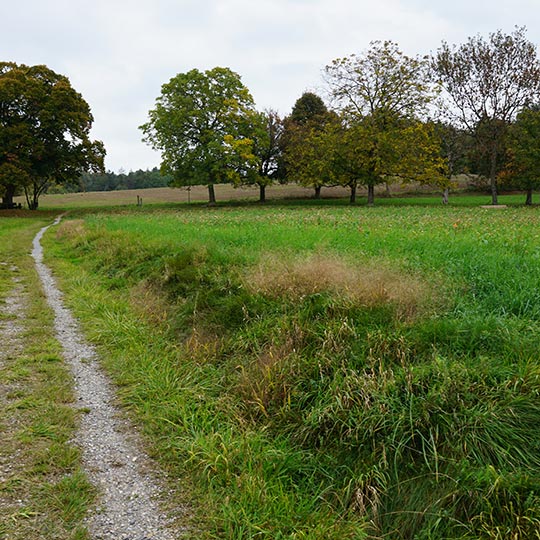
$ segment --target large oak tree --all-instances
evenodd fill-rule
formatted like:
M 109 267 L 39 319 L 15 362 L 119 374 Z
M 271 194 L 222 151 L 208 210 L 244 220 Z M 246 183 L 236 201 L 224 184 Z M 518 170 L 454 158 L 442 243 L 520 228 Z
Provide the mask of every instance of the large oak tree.
M 91 141 L 89 135 L 93 120 L 89 106 L 79 93 L 73 89 L 67 77 L 60 75 L 43 65 L 28 66 L 5 62 L 0 64 L 0 192 L 3 198 L 3 207 L 13 207 L 13 198 L 17 191 L 24 191 L 30 209 L 37 209 L 40 195 L 53 183 L 75 182 L 82 172 L 103 170 L 104 147 L 100 141 Z
M 140 127 L 144 134 L 144 140 L 162 154 L 162 172 L 174 176 L 173 186 L 188 186 L 196 184 L 208 185 L 210 203 L 215 204 L 214 184 L 239 181 L 241 175 L 255 167 L 256 159 L 252 152 L 251 128 L 255 102 L 239 75 L 227 68 L 216 67 L 203 72 L 194 69 L 186 73 L 180 73 L 163 85 L 155 106 L 149 113 L 149 120 Z

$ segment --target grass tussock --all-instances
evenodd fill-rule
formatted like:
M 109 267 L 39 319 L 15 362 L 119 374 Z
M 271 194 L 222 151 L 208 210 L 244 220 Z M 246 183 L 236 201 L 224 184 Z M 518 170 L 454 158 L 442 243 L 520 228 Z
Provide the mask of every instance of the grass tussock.
M 157 325 L 166 325 L 171 309 L 166 297 L 160 289 L 151 283 L 143 280 L 130 289 L 130 303 L 134 311 L 146 320 Z
M 64 239 L 73 241 L 73 240 L 84 236 L 87 232 L 85 227 L 84 220 L 80 219 L 74 219 L 70 220 L 66 220 L 62 221 L 56 230 L 56 238 L 60 240 Z
M 429 285 L 418 278 L 383 261 L 354 264 L 336 256 L 316 255 L 293 259 L 271 255 L 263 256 L 260 262 L 245 277 L 246 286 L 255 293 L 260 293 L 275 298 L 284 298 L 295 301 L 310 295 L 328 293 L 360 307 L 374 307 L 384 305 L 394 306 L 402 316 L 412 317 L 426 304 L 426 300 L 431 291 Z

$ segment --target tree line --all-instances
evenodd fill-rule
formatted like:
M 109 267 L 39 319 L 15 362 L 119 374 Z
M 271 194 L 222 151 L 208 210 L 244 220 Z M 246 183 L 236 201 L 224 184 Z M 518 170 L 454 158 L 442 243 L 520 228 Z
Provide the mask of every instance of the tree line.
M 274 110 L 259 111 L 239 74 L 221 66 L 204 71 L 194 69 L 177 75 L 164 85 L 142 129 L 143 140 L 162 153 L 161 180 L 156 170 L 117 175 L 103 170 L 104 149 L 102 142 L 89 140 L 89 132 L 93 119 L 86 101 L 71 87 L 68 79 L 42 66 L 31 67 L 0 62 L 0 192 L 5 206 L 11 206 L 15 193 L 24 192 L 30 208 L 37 208 L 39 196 L 54 184 L 66 189 L 101 190 L 168 184 L 172 186 L 208 185 L 209 203 L 215 203 L 214 184 L 258 185 L 262 202 L 266 198 L 266 188 L 274 182 L 296 182 L 313 188 L 317 197 L 324 186 L 346 186 L 354 203 L 358 187 L 367 188 L 369 204 L 373 204 L 376 185 L 415 182 L 440 188 L 446 203 L 454 175 L 467 171 L 488 179 L 493 204 L 497 204 L 500 186 L 527 191 L 526 203 L 531 204 L 533 190 L 539 187 L 540 133 L 540 67 L 535 46 L 527 40 L 525 28 L 515 28 L 511 34 L 496 31 L 485 38 L 475 35 L 459 46 L 443 42 L 434 55 L 412 57 L 403 53 L 394 41 L 372 42 L 365 52 L 336 59 L 323 68 L 327 99 L 308 91 L 298 98 L 289 116 L 282 117 Z
M 121 170 L 117 173 L 112 171 L 100 172 L 85 172 L 76 181 L 58 186 L 58 190 L 64 192 L 114 191 L 119 190 L 152 188 L 168 186 L 172 178 L 167 175 L 162 175 L 158 168 L 156 167 L 149 170 L 141 170 L 131 171 L 127 173 Z
M 164 85 L 147 122 L 141 126 L 145 141 L 162 154 L 161 170 L 172 176 L 172 185 L 208 184 L 210 204 L 215 202 L 214 183 L 258 184 L 263 202 L 266 187 L 274 181 L 294 181 L 314 188 L 317 196 L 323 186 L 341 185 L 350 188 L 350 200 L 354 203 L 359 185 L 368 189 L 368 205 L 374 202 L 375 186 L 381 184 L 417 182 L 439 187 L 447 200 L 453 177 L 460 172 L 474 172 L 488 179 L 493 204 L 498 204 L 498 188 L 502 184 L 527 191 L 527 203 L 531 202 L 532 190 L 538 186 L 538 138 L 540 134 L 540 111 L 537 105 L 540 88 L 540 66 L 534 45 L 526 39 L 525 28 L 516 28 L 512 33 L 494 32 L 486 39 L 479 36 L 469 38 L 463 45 L 451 46 L 444 42 L 433 56 L 415 57 L 406 56 L 394 42 L 372 42 L 364 53 L 334 60 L 324 68 L 324 81 L 328 90 L 329 104 L 314 93 L 306 92 L 297 101 L 290 115 L 282 119 L 274 110 L 257 111 L 252 97 L 239 75 L 226 68 L 218 67 L 202 72 L 196 69 L 177 75 Z

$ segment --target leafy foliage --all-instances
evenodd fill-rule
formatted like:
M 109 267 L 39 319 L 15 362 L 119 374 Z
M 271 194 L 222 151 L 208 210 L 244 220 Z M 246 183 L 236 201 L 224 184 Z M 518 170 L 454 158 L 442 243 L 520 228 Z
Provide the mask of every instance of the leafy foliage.
M 288 118 L 289 121 L 297 125 L 304 125 L 304 124 L 316 122 L 318 118 L 324 117 L 328 113 L 328 109 L 321 97 L 312 92 L 304 92 L 301 97 L 297 99 Z
M 515 122 L 510 126 L 508 142 L 510 158 L 503 176 L 504 180 L 512 185 L 527 190 L 526 204 L 532 204 L 532 190 L 540 188 L 540 144 L 540 110 L 536 108 L 527 108 L 519 113 Z
M 144 140 L 162 153 L 162 173 L 174 175 L 173 185 L 212 184 L 239 180 L 246 172 L 251 170 L 255 162 L 255 157 L 251 151 L 250 119 L 254 112 L 254 101 L 248 90 L 242 83 L 239 75 L 227 68 L 217 67 L 204 72 L 194 69 L 186 73 L 178 74 L 162 87 L 161 95 L 157 98 L 155 108 L 149 112 L 149 121 L 140 127 L 144 134 Z
M 370 48 L 361 55 L 353 55 L 335 60 L 325 68 L 326 80 L 339 107 L 349 117 L 356 118 L 374 114 L 386 118 L 404 117 L 409 118 L 417 118 L 424 110 L 433 97 L 426 59 L 409 57 L 403 54 L 395 43 L 390 41 L 383 42 L 375 41 L 370 44 Z
M 478 36 L 469 39 L 459 47 L 451 47 L 444 41 L 432 62 L 433 68 L 446 94 L 449 110 L 455 121 L 475 136 L 477 143 L 487 157 L 493 204 L 497 204 L 497 175 L 502 165 L 500 158 L 508 125 L 520 110 L 534 99 L 540 89 L 540 64 L 537 58 L 536 47 L 526 39 L 524 28 L 517 28 L 510 34 L 505 34 L 500 30 L 490 35 L 488 40 Z
M 338 175 L 341 179 L 340 184 L 351 186 L 351 201 L 354 201 L 356 185 L 368 186 L 368 203 L 373 203 L 375 185 L 384 182 L 390 182 L 397 178 L 404 182 L 411 179 L 433 183 L 441 183 L 443 178 L 437 139 L 430 127 L 419 120 L 434 95 L 427 74 L 428 66 L 425 59 L 411 58 L 403 54 L 393 42 L 373 42 L 369 50 L 362 55 L 338 59 L 326 67 L 326 79 L 341 111 L 342 119 L 339 141 L 334 144 Z
M 93 119 L 89 107 L 80 94 L 75 91 L 66 77 L 57 74 L 45 66 L 27 66 L 0 62 L 0 164 L 0 186 L 3 190 L 6 204 L 11 204 L 16 189 L 24 189 L 29 207 L 35 209 L 38 205 L 39 196 L 54 182 L 73 182 L 86 170 L 102 171 L 105 152 L 102 142 L 90 140 L 89 134 Z

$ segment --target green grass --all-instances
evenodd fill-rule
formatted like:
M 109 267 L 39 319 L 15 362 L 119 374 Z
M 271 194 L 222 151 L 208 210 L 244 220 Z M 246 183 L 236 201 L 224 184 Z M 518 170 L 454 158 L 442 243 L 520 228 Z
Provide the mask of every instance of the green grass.
M 53 339 L 52 316 L 45 303 L 29 252 L 33 235 L 48 221 L 38 214 L 33 218 L 0 218 L 0 262 L 0 306 L 16 285 L 12 278 L 17 278 L 25 304 L 25 318 L 21 322 L 20 346 L 2 357 L 0 361 L 0 467 L 3 471 L 0 483 L 0 538 L 15 540 L 60 539 L 82 540 L 88 537 L 81 522 L 94 496 L 93 490 L 81 470 L 80 451 L 71 445 L 77 422 L 76 414 L 72 406 L 73 397 L 71 376 L 61 360 L 59 344 Z M 2 349 L 6 354 L 10 349 L 10 342 L 2 341 Z M 13 318 L 5 316 L 2 323 L 6 324 Z
M 100 346 L 106 366 L 120 387 L 120 394 L 147 434 L 152 453 L 188 491 L 178 503 L 190 497 L 199 538 L 274 539 L 394 538 L 401 539 L 540 539 L 540 439 L 535 431 L 540 419 L 538 345 L 540 334 L 540 216 L 536 208 L 513 207 L 505 210 L 409 205 L 409 198 L 399 207 L 393 199 L 375 208 L 320 205 L 160 209 L 84 214 L 84 221 L 67 222 L 57 237 L 48 236 L 49 259 L 62 278 L 69 301 L 83 321 L 89 336 Z

